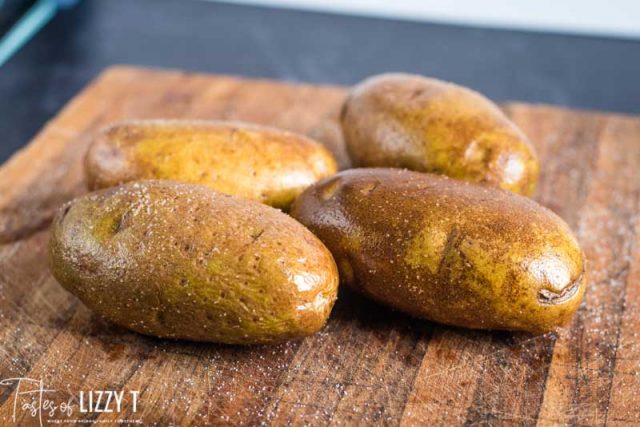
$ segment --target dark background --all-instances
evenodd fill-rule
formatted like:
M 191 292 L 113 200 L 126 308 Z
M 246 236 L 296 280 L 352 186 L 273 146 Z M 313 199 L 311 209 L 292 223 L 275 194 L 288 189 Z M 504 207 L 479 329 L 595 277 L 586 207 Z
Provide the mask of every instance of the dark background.
M 0 70 L 0 162 L 26 143 L 62 105 L 105 67 L 115 63 L 121 63 L 322 83 L 351 84 L 368 75 L 388 71 L 416 72 L 452 81 L 472 87 L 499 101 L 518 100 L 555 104 L 587 109 L 640 113 L 640 41 L 610 39 L 482 29 L 243 6 L 184 0 L 84 0 L 75 8 L 62 12 Z

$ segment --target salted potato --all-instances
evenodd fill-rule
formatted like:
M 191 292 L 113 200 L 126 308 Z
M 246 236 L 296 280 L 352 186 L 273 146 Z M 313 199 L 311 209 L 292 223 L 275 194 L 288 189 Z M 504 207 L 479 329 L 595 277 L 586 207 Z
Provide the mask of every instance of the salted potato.
M 417 317 L 468 328 L 518 330 L 538 333 L 547 331 L 569 320 L 580 304 L 585 288 L 585 268 L 582 251 L 568 227 L 558 216 L 529 199 L 506 191 L 438 176 L 397 169 L 373 168 L 344 171 L 309 188 L 293 204 L 291 214 L 319 237 L 332 252 L 338 265 L 341 281 L 352 288 L 378 301 Z
M 299 193 L 313 183 L 336 172 L 337 168 L 336 162 L 331 153 L 320 144 L 304 136 L 281 130 L 241 123 L 208 121 L 152 120 L 139 120 L 119 123 L 98 132 L 85 157 L 85 167 L 88 186 L 90 190 L 102 189 L 135 180 L 146 179 L 166 179 L 206 185 L 219 192 L 239 196 L 280 208 L 287 208 Z
M 354 87 L 343 107 L 341 122 L 349 154 L 356 167 L 396 167 L 445 175 L 453 178 L 495 186 L 525 195 L 533 194 L 539 174 L 539 165 L 535 151 L 525 135 L 511 122 L 495 104 L 477 92 L 451 83 L 409 74 L 384 74 L 367 79 Z
M 79 197 L 61 208 L 53 223 L 49 247 L 50 268 L 56 279 L 90 308 L 112 322 L 140 333 L 161 337 L 239 344 L 280 342 L 313 334 L 324 326 L 336 298 L 338 279 L 336 267 L 330 253 L 314 235 L 284 213 L 265 205 L 218 193 L 204 186 L 167 181 L 140 181 Z

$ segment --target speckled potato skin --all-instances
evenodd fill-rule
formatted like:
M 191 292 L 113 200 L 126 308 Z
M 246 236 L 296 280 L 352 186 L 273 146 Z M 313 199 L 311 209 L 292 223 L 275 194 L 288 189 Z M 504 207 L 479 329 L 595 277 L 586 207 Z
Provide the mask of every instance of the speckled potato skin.
M 140 181 L 86 195 L 69 203 L 60 210 L 53 223 L 49 247 L 50 268 L 56 279 L 90 308 L 112 322 L 135 331 L 153 336 L 237 344 L 272 343 L 303 337 L 319 331 L 325 324 L 336 298 L 338 281 L 337 270 L 331 254 L 311 232 L 282 212 L 258 203 L 218 193 L 204 186 L 166 181 Z
M 100 131 L 96 136 L 85 157 L 85 167 L 88 186 L 90 190 L 102 189 L 135 180 L 146 179 L 165 179 L 206 185 L 217 191 L 246 198 L 280 208 L 286 209 L 300 192 L 313 183 L 336 172 L 337 164 L 331 153 L 320 144 L 304 136 L 276 129 L 241 123 L 208 121 L 150 120 L 139 120 L 119 123 Z
M 446 82 L 409 74 L 384 74 L 367 79 L 354 87 L 343 108 L 341 121 L 349 155 L 355 167 L 395 167 L 444 175 L 454 178 L 502 188 L 524 195 L 530 195 L 534 192 L 539 173 L 539 165 L 535 151 L 525 135 L 514 125 L 494 103 L 475 91 Z
M 542 333 L 568 321 L 579 306 L 585 289 L 585 269 L 583 253 L 568 227 L 558 216 L 529 199 L 503 190 L 427 174 L 397 169 L 349 169 L 308 188 L 292 206 L 291 215 L 315 233 L 331 251 L 338 265 L 341 281 L 352 288 L 378 301 L 417 317 L 468 328 L 513 330 Z

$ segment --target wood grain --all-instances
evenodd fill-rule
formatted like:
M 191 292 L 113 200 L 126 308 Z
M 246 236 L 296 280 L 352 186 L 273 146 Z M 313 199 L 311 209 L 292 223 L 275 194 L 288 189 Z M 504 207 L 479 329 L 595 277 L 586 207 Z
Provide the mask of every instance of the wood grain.
M 130 333 L 102 321 L 61 288 L 48 272 L 46 259 L 47 225 L 58 204 L 86 191 L 80 162 L 92 131 L 115 120 L 137 118 L 200 118 L 244 120 L 281 127 L 319 137 L 348 166 L 336 119 L 345 89 L 122 67 L 108 69 L 70 103 L 28 145 L 0 168 L 0 379 L 23 377 L 42 380 L 52 401 L 76 404 L 72 416 L 43 414 L 43 419 L 72 419 L 104 421 L 135 420 L 145 425 L 484 425 L 640 425 L 640 118 L 510 103 L 505 110 L 534 141 L 544 167 L 536 199 L 556 212 L 572 226 L 587 255 L 591 275 L 585 301 L 570 326 L 540 337 L 462 330 L 414 320 L 343 290 L 327 328 L 316 336 L 278 346 L 249 348 L 159 340 Z M 136 413 L 127 399 L 120 413 L 78 413 L 78 393 L 91 390 L 140 391 Z M 13 425 L 14 403 L 28 399 L 14 383 L 0 386 L 0 425 Z M 17 407 L 15 424 L 39 426 L 39 420 Z

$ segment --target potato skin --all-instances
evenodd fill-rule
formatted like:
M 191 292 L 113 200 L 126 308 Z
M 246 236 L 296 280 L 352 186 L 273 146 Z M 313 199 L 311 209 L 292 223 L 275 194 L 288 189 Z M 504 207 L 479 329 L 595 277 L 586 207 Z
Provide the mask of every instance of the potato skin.
M 349 154 L 355 167 L 395 167 L 444 175 L 454 178 L 502 188 L 524 195 L 530 195 L 534 192 L 539 173 L 539 166 L 535 150 L 526 137 L 503 113 L 494 103 L 475 91 L 453 84 L 420 76 L 407 74 L 383 74 L 368 79 L 355 86 L 343 106 L 341 121 Z
M 303 337 L 315 333 L 324 326 L 336 298 L 338 281 L 337 270 L 331 254 L 314 235 L 284 213 L 265 205 L 218 193 L 204 186 L 167 181 L 140 181 L 79 197 L 61 208 L 53 222 L 49 246 L 50 269 L 60 284 L 83 301 L 88 307 L 114 323 L 141 333 L 155 336 L 236 344 L 270 343 Z
M 148 179 L 165 179 L 206 185 L 219 192 L 239 196 L 280 208 L 287 208 L 299 193 L 313 183 L 336 172 L 337 164 L 331 153 L 318 143 L 304 136 L 280 130 L 243 123 L 207 121 L 153 120 L 139 120 L 119 123 L 100 131 L 96 136 L 85 157 L 85 169 L 89 190 L 102 189 L 135 180 Z
M 310 135 L 313 139 L 322 143 L 333 155 L 337 162 L 338 170 L 344 170 L 352 168 L 351 160 L 348 154 L 339 117 L 337 113 L 332 111 L 331 114 L 326 115 L 315 128 L 311 130 Z
M 438 176 L 396 169 L 348 169 L 305 190 L 292 206 L 291 215 L 312 230 L 330 249 L 338 265 L 341 282 L 378 301 L 417 317 L 466 328 L 516 330 L 538 333 L 547 331 L 569 320 L 580 304 L 585 288 L 584 255 L 566 224 L 552 212 L 527 198 L 502 190 Z

